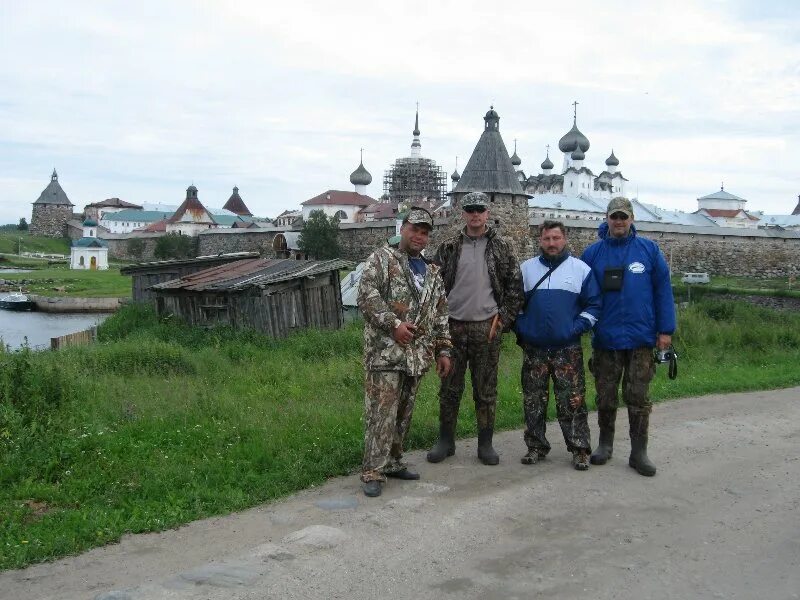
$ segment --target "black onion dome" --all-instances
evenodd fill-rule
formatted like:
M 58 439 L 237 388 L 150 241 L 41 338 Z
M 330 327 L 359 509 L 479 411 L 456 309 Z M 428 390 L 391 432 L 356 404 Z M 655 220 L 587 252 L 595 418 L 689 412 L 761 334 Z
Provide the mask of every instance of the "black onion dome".
M 456 170 L 451 174 L 451 179 L 453 182 L 457 182 L 460 178 L 460 175 L 456 168 Z
M 590 148 L 590 143 L 588 139 L 577 127 L 576 123 L 574 121 L 572 129 L 559 140 L 559 148 L 561 152 L 572 152 L 579 147 L 585 153 Z
M 583 150 L 582 150 L 580 146 L 579 146 L 575 148 L 575 149 L 571 154 L 572 161 L 573 160 L 578 161 L 583 160 L 585 159 L 585 155 Z
M 371 184 L 372 180 L 372 175 L 367 171 L 363 165 L 363 162 L 361 162 L 358 167 L 350 176 L 350 180 L 351 184 L 356 185 L 367 185 Z
M 619 162 L 618 158 L 614 155 L 613 148 L 611 154 L 606 160 L 605 163 L 608 166 L 618 166 Z
M 546 170 L 554 168 L 554 166 L 553 162 L 549 159 L 548 155 L 545 160 L 541 163 L 541 169 Z
M 511 158 L 512 165 L 516 167 L 520 165 L 522 161 L 521 160 L 519 156 L 517 155 L 516 150 L 515 151 Z

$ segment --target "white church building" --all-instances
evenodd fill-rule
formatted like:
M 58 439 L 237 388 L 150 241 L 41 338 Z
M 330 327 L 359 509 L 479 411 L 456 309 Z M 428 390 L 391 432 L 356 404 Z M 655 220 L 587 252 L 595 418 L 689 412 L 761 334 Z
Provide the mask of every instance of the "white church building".
M 83 223 L 83 237 L 77 240 L 74 240 L 71 247 L 70 268 L 78 270 L 108 270 L 108 246 L 107 241 L 97 238 L 97 222 L 92 219 L 86 219 Z

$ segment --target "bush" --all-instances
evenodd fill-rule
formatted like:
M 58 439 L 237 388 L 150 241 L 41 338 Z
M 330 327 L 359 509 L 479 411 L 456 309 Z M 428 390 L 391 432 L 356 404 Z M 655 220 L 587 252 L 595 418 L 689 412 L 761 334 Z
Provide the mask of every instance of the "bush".
M 174 233 L 170 233 L 163 236 L 157 240 L 154 250 L 154 257 L 159 260 L 194 258 L 197 253 L 197 238 Z

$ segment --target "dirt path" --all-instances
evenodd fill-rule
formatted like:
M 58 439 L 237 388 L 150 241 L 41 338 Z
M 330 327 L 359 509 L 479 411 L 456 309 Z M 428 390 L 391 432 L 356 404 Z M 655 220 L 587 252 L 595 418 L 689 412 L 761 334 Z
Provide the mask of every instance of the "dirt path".
M 424 477 L 421 482 L 390 482 L 382 497 L 370 501 L 360 494 L 356 476 L 337 479 L 280 503 L 226 517 L 193 523 L 176 531 L 127 537 L 118 544 L 52 563 L 0 574 L 0 597 L 4 599 L 258 599 L 405 598 L 413 599 L 646 598 L 800 598 L 800 389 L 684 399 L 655 407 L 650 455 L 660 468 L 655 478 L 643 478 L 627 466 L 626 418 L 621 410 L 615 458 L 607 465 L 581 473 L 572 470 L 557 427 L 549 426 L 553 452 L 541 465 L 523 467 L 518 461 L 523 449 L 520 431 L 499 435 L 500 467 L 485 467 L 476 462 L 474 440 L 460 442 L 455 457 L 438 466 L 425 463 L 422 452 L 410 455 Z

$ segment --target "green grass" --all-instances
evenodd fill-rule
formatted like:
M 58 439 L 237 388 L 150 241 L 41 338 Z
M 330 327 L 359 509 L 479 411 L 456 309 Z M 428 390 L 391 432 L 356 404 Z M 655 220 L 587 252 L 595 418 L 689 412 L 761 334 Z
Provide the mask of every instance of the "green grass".
M 31 282 L 23 286 L 24 292 L 45 296 L 84 297 L 131 297 L 131 280 L 130 276 L 121 275 L 118 268 L 111 268 L 102 271 L 80 270 L 70 270 L 68 265 L 53 265 L 46 268 L 41 268 L 29 273 L 4 273 L 0 278 L 11 281 L 25 280 Z
M 19 254 L 20 244 L 22 252 L 40 252 L 50 254 L 70 255 L 70 240 L 67 238 L 53 238 L 42 236 L 35 236 L 26 231 L 16 231 L 14 232 L 0 232 L 0 254 Z
M 707 294 L 714 295 L 728 294 L 735 295 L 752 295 L 786 297 L 800 298 L 800 282 L 795 280 L 791 281 L 788 277 L 761 279 L 746 277 L 718 276 L 712 276 L 710 284 L 696 284 L 691 286 L 691 298 L 698 298 Z M 680 281 L 682 274 L 678 273 L 672 276 L 673 289 L 677 299 L 684 299 L 688 297 L 690 287 Z
M 200 518 L 243 509 L 356 470 L 361 461 L 363 388 L 360 327 L 357 323 L 339 331 L 306 331 L 283 341 L 272 341 L 256 333 L 198 329 L 158 320 L 150 310 L 133 304 L 107 320 L 100 330 L 100 343 L 53 353 L 0 353 L 0 566 L 9 569 L 78 552 L 116 540 L 125 533 L 163 530 Z M 655 400 L 706 393 L 762 389 L 800 384 L 800 315 L 779 313 L 741 303 L 702 301 L 681 312 L 676 345 L 681 358 L 679 379 L 670 382 L 661 366 L 651 389 Z M 504 342 L 499 378 L 498 429 L 521 428 L 520 353 L 508 335 Z M 430 373 L 422 383 L 408 444 L 412 448 L 427 447 L 437 437 L 437 379 Z M 463 399 L 458 435 L 475 435 L 474 411 L 468 391 Z M 589 376 L 590 405 L 594 395 Z

